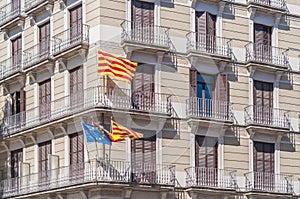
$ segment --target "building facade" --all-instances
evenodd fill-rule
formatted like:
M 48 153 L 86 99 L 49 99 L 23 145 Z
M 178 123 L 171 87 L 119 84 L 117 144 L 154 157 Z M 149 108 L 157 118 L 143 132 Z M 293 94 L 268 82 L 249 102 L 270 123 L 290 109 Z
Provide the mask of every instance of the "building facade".
M 2 198 L 71 199 L 75 198 L 136 199 L 140 198 L 179 199 L 221 198 L 226 199 L 296 198 L 300 197 L 300 108 L 300 1 L 295 0 L 79 0 L 0 0 L 0 104 L 1 110 L 0 135 L 0 193 Z M 111 119 L 144 134 L 144 139 L 115 143 L 111 146 L 86 142 L 82 131 L 81 122 L 102 124 L 107 130 L 111 129 Z M 98 53 L 100 49 L 112 55 L 125 58 L 138 63 L 137 71 L 131 83 L 119 81 L 112 77 L 98 76 Z

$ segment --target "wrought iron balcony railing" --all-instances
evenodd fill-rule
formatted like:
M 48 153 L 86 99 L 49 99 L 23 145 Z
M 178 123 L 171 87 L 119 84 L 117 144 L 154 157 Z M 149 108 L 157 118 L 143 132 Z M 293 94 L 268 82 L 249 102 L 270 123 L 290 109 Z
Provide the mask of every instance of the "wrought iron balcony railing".
M 121 24 L 122 31 L 121 38 L 122 42 L 131 42 L 138 43 L 144 45 L 150 45 L 157 46 L 170 47 L 170 45 L 169 28 L 160 26 L 153 25 L 134 22 L 128 21 L 123 21 Z
M 231 106 L 230 102 L 226 101 L 221 101 L 217 100 L 207 99 L 195 97 L 192 97 L 186 100 L 186 113 L 188 117 L 204 118 L 209 119 L 215 119 L 219 120 L 228 121 L 232 120 L 232 115 Z
M 185 168 L 186 174 L 186 182 L 188 187 L 204 187 L 211 188 L 230 189 L 236 189 L 237 185 L 236 184 L 236 172 L 232 170 L 222 169 L 203 167 L 190 167 L 186 169 Z
M 289 61 L 287 53 L 287 49 L 280 48 L 272 46 L 262 44 L 254 43 L 249 43 L 245 46 L 246 50 L 246 61 L 249 62 L 255 62 L 280 66 L 283 67 L 288 67 L 288 63 Z
M 170 186 L 174 186 L 174 180 L 175 176 L 172 175 L 172 170 L 174 170 L 174 166 L 168 165 L 147 164 L 135 163 L 131 164 L 124 161 L 92 160 L 85 163 L 61 167 L 56 169 L 52 169 L 15 178 L 10 178 L 2 181 L 3 187 L 3 197 L 10 197 L 32 193 L 45 191 L 68 186 L 72 186 L 87 183 L 106 183 L 110 182 L 117 183 L 131 183 L 152 184 L 150 185 L 156 184 Z
M 251 172 L 244 174 L 245 176 L 246 190 L 249 191 L 261 191 L 270 192 L 283 193 L 287 193 L 292 194 L 294 189 L 293 182 L 293 176 L 291 175 L 284 174 L 280 174 L 261 172 Z
M 0 63 L 0 80 L 16 73 L 20 71 L 21 71 L 22 67 L 22 57 L 21 52 L 1 62 Z
M 171 104 L 170 95 L 159 93 L 136 91 L 138 92 L 133 92 L 129 89 L 109 88 L 101 86 L 87 88 L 83 93 L 77 93 L 71 96 L 67 96 L 39 106 L 14 115 L 9 116 L 5 118 L 5 122 L 6 132 L 2 132 L 5 134 L 12 134 L 17 131 L 26 128 L 28 128 L 60 118 L 70 115 L 75 114 L 94 107 L 111 108 L 127 111 L 131 110 L 163 114 L 170 114 L 171 108 Z
M 286 0 L 247 0 L 247 3 L 250 4 L 255 4 L 263 6 L 265 6 L 273 8 L 282 9 L 286 9 Z
M 286 128 L 290 129 L 290 120 L 289 111 L 284 110 L 271 107 L 264 106 L 250 105 L 245 108 L 245 123 L 248 125 L 260 125 L 272 127 Z
M 29 68 L 30 67 L 43 61 L 44 61 L 50 57 L 50 41 L 44 41 L 40 43 L 31 47 L 24 51 L 23 69 Z
M 54 36 L 53 37 L 53 41 L 52 45 L 53 55 L 55 55 L 59 53 L 61 53 L 72 48 L 81 44 L 88 44 L 89 42 L 89 26 L 84 24 L 80 25 L 79 25 L 71 27 L 68 29 Z
M 190 52 L 192 51 L 202 53 L 216 55 L 231 58 L 231 54 L 232 50 L 231 45 L 231 39 L 222 37 L 218 37 L 213 35 L 205 34 L 194 32 L 190 32 L 186 35 L 187 39 L 187 51 Z
M 49 2 L 54 0 L 25 0 L 25 10 L 26 12 L 29 11 L 29 10 L 34 8 L 43 3 L 48 1 Z
M 0 8 L 0 26 L 1 26 L 12 20 L 17 17 L 21 15 L 21 1 L 19 0 L 15 0 L 17 1 L 12 1 L 12 2 L 5 5 Z

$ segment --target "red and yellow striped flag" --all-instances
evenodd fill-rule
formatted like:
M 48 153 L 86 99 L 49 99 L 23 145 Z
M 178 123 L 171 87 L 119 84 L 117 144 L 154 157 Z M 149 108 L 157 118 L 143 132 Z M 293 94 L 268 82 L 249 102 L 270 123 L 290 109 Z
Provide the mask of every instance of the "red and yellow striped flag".
M 104 76 L 108 75 L 109 76 L 113 76 L 117 79 L 123 81 L 129 82 L 130 83 L 135 74 L 137 64 L 138 63 L 129 61 L 129 60 L 117 57 L 114 56 L 99 49 L 98 52 L 98 75 L 100 76 Z
M 113 135 L 118 135 L 125 138 L 128 137 L 132 140 L 137 139 L 143 138 L 143 134 L 136 132 L 119 124 L 114 121 L 112 121 L 112 131 Z

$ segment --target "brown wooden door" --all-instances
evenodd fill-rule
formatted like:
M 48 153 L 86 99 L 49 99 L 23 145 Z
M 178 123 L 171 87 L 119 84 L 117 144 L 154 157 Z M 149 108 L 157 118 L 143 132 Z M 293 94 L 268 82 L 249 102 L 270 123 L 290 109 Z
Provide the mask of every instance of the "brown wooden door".
M 83 68 L 84 67 L 80 66 L 70 71 L 70 99 L 71 109 L 74 109 L 79 108 L 83 106 L 84 97 L 83 88 Z
M 76 134 L 72 134 L 69 136 L 70 140 L 70 179 L 73 180 L 82 180 L 84 177 L 84 138 L 83 134 L 75 133 Z
M 51 79 L 49 79 L 39 84 L 39 112 L 40 120 L 44 120 L 50 118 L 51 114 Z
M 49 52 L 50 44 L 50 22 L 48 22 L 40 26 L 39 27 L 39 55 L 42 56 L 47 56 Z
M 204 51 L 210 53 L 214 53 L 216 49 L 216 16 L 206 12 L 198 11 L 197 11 L 195 15 L 196 17 L 195 21 L 196 41 L 196 50 Z
M 254 142 L 254 146 L 253 150 L 254 156 L 254 164 L 253 162 L 254 170 L 254 187 L 255 189 L 272 191 L 274 188 L 274 182 L 275 178 L 274 171 L 274 150 L 275 152 L 274 144 L 270 143 Z
M 12 41 L 12 64 L 13 64 L 12 66 L 13 68 L 19 66 L 21 64 L 22 54 L 22 39 L 23 38 L 19 37 L 13 40 Z
M 217 186 L 218 184 L 218 161 L 217 163 L 218 157 L 218 145 L 217 138 L 210 137 L 204 136 L 196 136 L 195 139 L 195 163 L 196 181 L 197 185 L 202 186 Z
M 133 40 L 136 40 L 142 42 L 149 43 L 153 43 L 154 39 L 154 3 L 152 3 L 136 0 L 132 0 L 132 14 L 131 18 L 132 24 L 131 23 L 132 30 L 132 34 L 131 36 Z
M 20 181 L 21 173 L 21 168 L 23 160 L 23 151 L 22 149 L 18 149 L 20 150 L 11 151 L 11 162 L 10 160 L 11 168 L 11 174 L 12 184 L 12 188 L 18 189 L 20 187 L 21 179 Z
M 132 100 L 133 108 L 136 109 L 147 110 L 149 111 L 156 107 L 153 107 L 155 101 L 154 84 L 154 67 L 151 65 L 143 64 L 139 64 L 137 68 L 136 73 L 132 81 Z
M 70 43 L 75 42 L 81 39 L 82 37 L 82 5 L 79 5 L 75 7 L 71 9 L 70 8 L 69 14 L 70 12 Z
M 272 43 L 271 39 L 272 29 L 271 27 L 260 24 L 254 24 L 254 47 L 254 51 L 255 59 L 260 62 L 271 62 L 272 60 L 272 49 L 271 47 Z
M 152 136 L 154 137 L 144 139 L 134 140 L 131 141 L 131 152 L 132 172 L 132 181 L 137 182 L 155 184 L 156 182 L 156 136 Z
M 48 142 L 45 142 L 38 144 L 39 154 L 39 185 L 42 186 L 48 186 L 50 183 L 50 168 L 49 155 L 51 155 L 51 141 L 46 141 Z
M 254 81 L 254 120 L 256 123 L 263 124 L 272 125 L 273 123 L 273 84 L 271 83 L 264 82 L 258 81 Z

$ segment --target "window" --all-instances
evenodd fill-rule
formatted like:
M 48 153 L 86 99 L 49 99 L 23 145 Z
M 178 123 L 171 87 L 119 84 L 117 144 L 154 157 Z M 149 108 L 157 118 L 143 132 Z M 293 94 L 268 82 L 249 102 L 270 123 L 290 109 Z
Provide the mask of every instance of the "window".
M 22 60 L 22 41 L 21 37 L 19 37 L 13 40 L 12 41 L 12 67 L 16 67 L 20 65 Z
M 39 115 L 41 120 L 49 118 L 51 113 L 51 79 L 49 79 L 39 84 Z
M 222 119 L 228 119 L 228 80 L 226 74 L 218 74 L 217 76 L 200 74 L 193 66 L 190 71 L 190 97 L 191 97 L 189 106 L 192 112 L 196 113 L 200 116 L 209 117 L 216 117 Z
M 41 143 L 38 145 L 39 153 L 39 184 L 43 186 L 49 184 L 50 180 L 50 170 L 49 166 L 50 164 L 49 159 L 49 155 L 51 155 L 51 141 L 46 141 L 48 142 Z
M 196 46 L 197 50 L 205 51 L 210 53 L 214 53 L 216 49 L 216 16 L 206 12 L 203 12 L 197 11 L 195 15 L 196 17 L 195 21 L 196 35 Z
M 21 171 L 20 172 L 22 161 L 23 163 L 23 150 L 21 149 L 13 151 L 11 153 L 11 178 L 13 178 L 20 177 Z
M 81 39 L 82 35 L 82 5 L 79 5 L 69 10 L 70 18 L 70 38 L 71 42 L 75 42 Z
M 21 177 L 21 168 L 23 160 L 23 151 L 22 149 L 18 149 L 20 150 L 11 151 L 11 172 L 12 186 L 17 188 L 18 187 L 20 182 L 18 178 Z
M 132 24 L 131 23 L 132 29 L 132 39 L 149 43 L 152 43 L 154 40 L 154 3 L 152 3 L 136 0 L 132 0 L 132 14 L 131 18 Z
M 84 67 L 80 66 L 70 71 L 70 103 L 72 108 L 77 108 L 82 106 L 84 96 L 83 89 L 83 68 Z
M 254 185 L 255 189 L 269 190 L 273 190 L 274 186 L 274 150 L 275 152 L 274 144 L 270 143 L 254 142 L 254 149 L 253 153 L 254 157 L 254 164 L 253 162 L 254 170 Z
M 155 100 L 154 89 L 154 68 L 152 65 L 144 64 L 139 64 L 136 70 L 136 73 L 132 81 L 132 98 L 133 108 L 138 109 L 147 110 L 151 110 Z
M 217 177 L 218 171 L 217 172 L 218 165 L 218 161 L 217 163 L 218 157 L 218 143 L 217 138 L 204 136 L 200 136 L 196 135 L 195 140 L 195 160 L 196 182 L 198 185 L 202 185 L 217 186 L 218 180 L 217 182 Z
M 70 173 L 71 179 L 75 180 L 78 179 L 82 179 L 84 176 L 84 144 L 83 140 L 84 138 L 83 134 L 76 133 L 74 134 L 69 135 L 70 141 Z
M 257 61 L 265 62 L 265 61 L 269 62 L 272 61 L 272 50 L 271 46 L 272 44 L 271 37 L 272 31 L 272 27 L 267 26 L 260 24 L 254 24 L 254 52 L 255 50 L 254 54 Z
M 12 94 L 11 114 L 12 115 L 15 117 L 12 117 L 12 125 L 21 125 L 21 123 L 25 121 L 25 113 L 24 115 L 25 107 L 25 102 L 26 94 L 23 87 L 19 90 Z
M 40 26 L 39 27 L 39 52 L 40 56 L 47 56 L 49 51 L 50 45 L 50 22 L 48 22 Z
M 136 140 L 132 140 L 131 143 L 131 151 L 132 173 L 132 180 L 136 182 L 138 182 L 155 183 L 156 177 L 156 136 L 151 136 L 153 137 Z
M 254 121 L 257 123 L 268 124 L 272 124 L 273 118 L 273 84 L 271 83 L 264 82 L 258 81 L 254 81 Z

